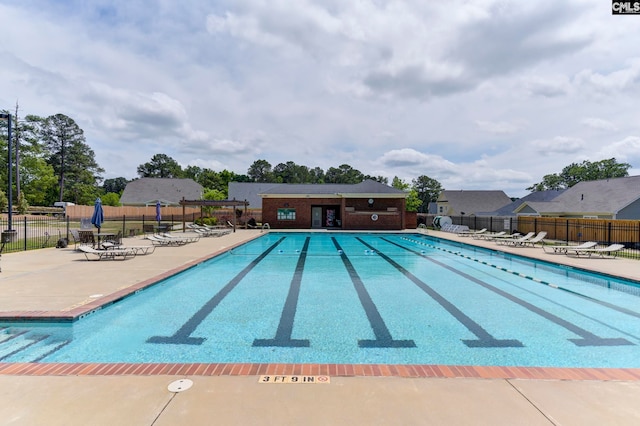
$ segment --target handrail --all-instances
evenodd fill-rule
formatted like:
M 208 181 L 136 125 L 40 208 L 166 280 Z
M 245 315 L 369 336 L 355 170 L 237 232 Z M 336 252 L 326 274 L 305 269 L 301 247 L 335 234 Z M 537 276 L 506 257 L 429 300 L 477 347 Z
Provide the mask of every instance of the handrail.
M 269 229 L 270 231 L 270 227 L 269 223 L 264 223 L 261 228 L 261 233 L 262 233 L 264 229 Z

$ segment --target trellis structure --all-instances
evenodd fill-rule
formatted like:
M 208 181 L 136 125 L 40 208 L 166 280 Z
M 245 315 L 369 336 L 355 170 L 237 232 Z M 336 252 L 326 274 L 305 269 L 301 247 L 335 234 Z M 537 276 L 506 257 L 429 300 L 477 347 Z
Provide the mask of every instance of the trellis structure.
M 243 206 L 245 215 L 246 215 L 247 209 L 249 202 L 245 200 L 241 201 L 235 199 L 231 200 L 186 200 L 183 198 L 179 203 L 183 209 L 183 231 L 187 230 L 184 218 L 185 216 L 185 210 L 186 206 L 213 207 L 234 207 L 234 211 L 236 206 Z M 236 214 L 232 215 L 233 221 L 233 233 L 236 229 Z

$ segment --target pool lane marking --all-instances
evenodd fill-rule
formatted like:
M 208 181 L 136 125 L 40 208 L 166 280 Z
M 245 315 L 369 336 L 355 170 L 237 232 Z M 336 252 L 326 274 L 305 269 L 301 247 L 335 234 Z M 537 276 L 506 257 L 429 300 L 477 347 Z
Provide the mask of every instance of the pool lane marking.
M 467 347 L 481 347 L 485 348 L 494 347 L 523 347 L 524 345 L 519 341 L 515 339 L 497 339 L 490 334 L 485 329 L 423 281 L 418 278 L 405 268 L 378 249 L 376 251 L 378 255 L 390 264 L 439 304 L 452 316 L 478 338 L 477 340 L 465 339 L 461 340 Z M 376 249 L 358 237 L 357 238 L 362 244 L 372 249 Z M 383 240 L 393 244 L 394 243 L 383 238 Z
M 356 270 L 335 237 L 331 237 L 333 243 L 336 248 L 343 263 L 350 277 L 360 301 L 368 319 L 375 336 L 375 340 L 359 340 L 357 346 L 367 348 L 411 348 L 416 347 L 414 340 L 394 340 L 379 312 L 375 304 L 371 298 Z
M 210 299 L 171 336 L 153 336 L 146 340 L 148 343 L 179 344 L 200 345 L 207 339 L 203 338 L 191 337 L 191 335 L 197 328 L 216 307 L 244 278 L 261 261 L 283 241 L 286 237 L 282 237 L 268 248 L 248 265 L 232 279 L 217 293 Z
M 389 243 L 422 257 L 426 259 L 487 289 L 513 302 L 559 326 L 564 328 L 581 337 L 581 339 L 567 339 L 577 346 L 611 346 L 634 345 L 633 343 L 623 338 L 602 338 L 570 322 L 559 317 L 536 306 L 472 276 L 414 250 L 384 238 L 381 238 Z
M 309 347 L 310 343 L 308 339 L 291 339 L 296 312 L 302 278 L 310 241 L 310 237 L 306 237 L 304 244 L 299 257 L 282 313 L 275 337 L 272 339 L 255 339 L 252 346 L 257 347 L 274 346 L 281 347 Z
M 503 271 L 555 289 L 583 298 L 597 304 L 627 315 L 637 318 L 640 318 L 640 312 L 633 311 L 627 308 L 603 301 L 564 287 L 521 273 L 515 272 L 506 268 L 463 254 L 459 251 L 455 251 L 422 242 L 405 237 L 401 237 L 401 239 L 417 244 L 422 245 L 448 253 L 453 254 L 478 263 Z

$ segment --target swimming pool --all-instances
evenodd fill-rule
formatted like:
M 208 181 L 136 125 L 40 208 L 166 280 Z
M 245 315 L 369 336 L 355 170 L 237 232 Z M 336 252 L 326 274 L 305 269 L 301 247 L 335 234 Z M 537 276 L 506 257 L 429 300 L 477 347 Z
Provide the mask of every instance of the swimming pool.
M 415 234 L 278 233 L 271 233 L 179 274 L 71 324 L 4 324 L 0 340 L 0 362 L 206 362 L 501 365 L 583 367 L 639 367 L 640 289 L 637 284 L 464 245 Z

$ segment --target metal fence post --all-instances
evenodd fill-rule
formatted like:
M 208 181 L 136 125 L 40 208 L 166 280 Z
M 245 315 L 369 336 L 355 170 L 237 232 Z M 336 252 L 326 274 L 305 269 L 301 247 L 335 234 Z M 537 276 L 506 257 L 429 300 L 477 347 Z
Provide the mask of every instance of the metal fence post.
M 27 219 L 26 215 L 23 219 L 24 233 L 24 251 L 27 251 Z

